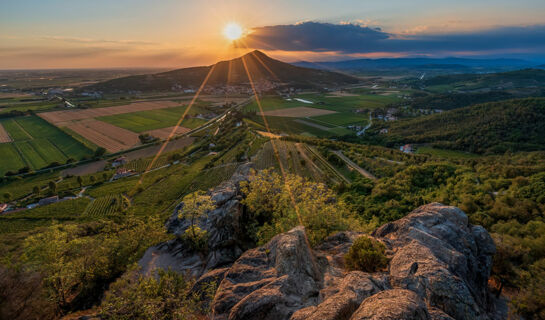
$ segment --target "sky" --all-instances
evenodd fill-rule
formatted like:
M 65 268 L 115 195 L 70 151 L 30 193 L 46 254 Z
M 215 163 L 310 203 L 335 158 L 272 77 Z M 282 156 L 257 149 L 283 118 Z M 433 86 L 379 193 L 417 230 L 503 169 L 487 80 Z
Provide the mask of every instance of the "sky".
M 146 0 L 0 0 L 0 69 L 150 67 L 170 68 L 212 64 L 217 61 L 233 58 L 253 49 L 259 49 L 276 58 L 287 61 L 323 61 L 362 58 L 421 56 L 432 57 L 460 56 L 475 57 L 513 57 L 529 59 L 543 59 L 545 55 L 545 1 L 541 0 L 388 0 L 338 0 L 334 1 L 288 0 L 199 0 Z M 233 42 L 223 37 L 222 30 L 231 21 L 241 25 L 245 33 L 242 39 Z

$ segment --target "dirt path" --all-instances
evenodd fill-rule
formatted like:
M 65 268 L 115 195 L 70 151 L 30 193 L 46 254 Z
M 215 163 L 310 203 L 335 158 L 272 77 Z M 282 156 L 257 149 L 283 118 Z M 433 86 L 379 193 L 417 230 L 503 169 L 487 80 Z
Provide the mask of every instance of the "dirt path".
M 13 141 L 5 129 L 0 122 L 0 143 L 5 143 Z
M 354 169 L 364 176 L 368 178 L 373 180 L 377 180 L 377 178 L 372 174 L 359 166 L 343 154 L 342 151 L 333 151 L 336 155 L 340 157 L 346 164 Z

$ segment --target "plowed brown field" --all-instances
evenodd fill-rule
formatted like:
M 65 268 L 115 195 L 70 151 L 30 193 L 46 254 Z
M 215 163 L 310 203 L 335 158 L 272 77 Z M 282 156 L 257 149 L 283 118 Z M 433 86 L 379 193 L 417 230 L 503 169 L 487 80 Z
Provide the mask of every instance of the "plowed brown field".
M 72 121 L 65 126 L 74 131 L 95 144 L 104 148 L 111 152 L 118 152 L 132 147 L 138 144 L 139 142 L 138 134 L 134 133 L 130 131 L 104 122 L 93 119 L 88 119 L 80 121 Z

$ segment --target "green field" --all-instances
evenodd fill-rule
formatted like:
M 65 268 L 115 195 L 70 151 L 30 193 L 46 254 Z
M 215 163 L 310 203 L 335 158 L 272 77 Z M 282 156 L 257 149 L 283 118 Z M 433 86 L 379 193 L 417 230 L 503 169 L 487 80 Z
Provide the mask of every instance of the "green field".
M 427 154 L 443 158 L 450 159 L 466 159 L 475 158 L 479 157 L 479 155 L 467 152 L 454 150 L 439 149 L 431 147 L 422 146 L 417 149 L 416 153 L 421 154 Z
M 295 100 L 289 101 L 281 97 L 277 96 L 268 96 L 266 97 L 260 98 L 260 103 L 263 110 L 264 111 L 281 109 L 297 107 L 306 106 L 311 106 L 313 105 L 306 104 Z M 259 106 L 254 99 L 252 102 L 244 107 L 244 111 L 249 112 L 260 112 Z
M 64 163 L 70 158 L 77 160 L 92 155 L 92 150 L 86 147 L 61 130 L 51 125 L 44 120 L 36 116 L 26 116 L 24 117 L 8 118 L 0 122 L 14 142 L 0 144 L 0 151 L 2 155 L 7 155 L 0 159 L 0 175 L 8 171 L 14 171 L 26 166 L 34 170 L 42 168 L 49 165 L 54 162 Z
M 346 126 L 351 124 L 366 125 L 368 122 L 369 116 L 365 114 L 345 113 L 335 113 L 337 114 L 332 114 L 312 117 L 311 119 L 317 120 L 323 122 L 336 126 Z
M 369 116 L 366 112 L 358 113 L 354 111 L 361 109 L 365 109 L 369 110 L 377 108 L 384 107 L 389 104 L 400 101 L 400 98 L 395 94 L 388 95 L 368 94 L 363 94 L 347 96 L 333 96 L 327 93 L 308 93 L 298 95 L 290 100 L 277 96 L 268 96 L 264 97 L 260 100 L 263 111 L 298 107 L 305 107 L 325 109 L 335 111 L 338 113 L 301 119 L 307 122 L 317 124 L 323 128 L 316 127 L 297 122 L 294 118 L 284 117 L 267 117 L 271 130 L 292 134 L 297 134 L 309 136 L 326 137 L 354 134 L 354 132 L 345 127 L 352 124 L 356 125 L 365 126 L 368 122 Z M 260 112 L 259 107 L 255 101 L 245 107 L 243 111 L 250 112 Z M 259 116 L 250 118 L 257 123 L 263 126 L 263 119 Z M 306 103 L 295 100 L 296 98 L 303 99 L 313 103 Z
M 137 133 L 163 128 L 170 127 L 176 125 L 186 108 L 186 106 L 178 107 L 129 113 L 102 117 L 97 118 L 97 119 Z M 206 122 L 206 120 L 195 118 L 190 118 L 186 117 L 181 126 L 189 128 L 195 128 Z M 197 106 L 193 106 L 187 115 L 194 115 L 202 113 L 208 113 L 208 111 Z

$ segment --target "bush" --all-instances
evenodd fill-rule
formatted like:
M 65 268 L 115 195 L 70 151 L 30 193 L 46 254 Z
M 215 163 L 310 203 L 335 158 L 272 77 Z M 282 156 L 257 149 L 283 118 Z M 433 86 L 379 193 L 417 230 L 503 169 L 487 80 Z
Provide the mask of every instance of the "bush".
M 148 277 L 138 274 L 137 270 L 132 270 L 110 286 L 110 290 L 106 294 L 101 307 L 101 317 L 107 319 L 204 319 L 204 315 L 210 311 L 208 302 L 213 298 L 215 287 L 215 282 L 203 287 L 201 292 L 192 292 L 194 280 L 170 270 L 159 270 L 156 277 Z
M 207 231 L 202 229 L 195 225 L 193 225 L 186 230 L 182 236 L 182 238 L 190 247 L 196 251 L 201 252 L 206 252 L 208 247 L 208 235 Z
M 389 260 L 385 255 L 385 246 L 380 242 L 366 236 L 363 236 L 355 240 L 349 251 L 345 256 L 345 262 L 347 267 L 352 270 L 360 270 L 366 272 L 375 272 L 384 269 L 388 264 Z

